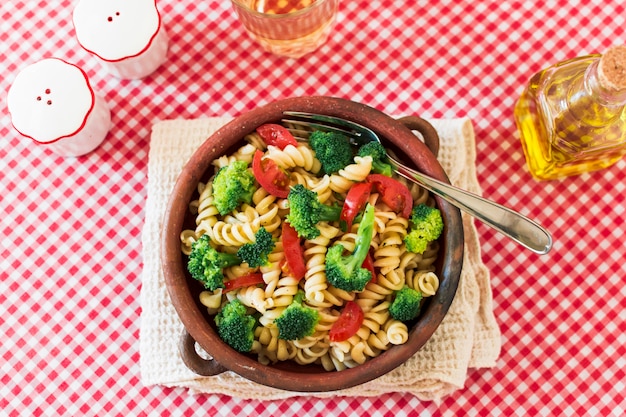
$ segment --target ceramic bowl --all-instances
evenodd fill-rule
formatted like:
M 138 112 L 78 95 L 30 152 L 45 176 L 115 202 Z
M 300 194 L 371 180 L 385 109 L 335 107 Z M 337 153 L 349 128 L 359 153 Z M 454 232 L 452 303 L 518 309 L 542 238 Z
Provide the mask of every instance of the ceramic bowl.
M 164 219 L 161 252 L 162 265 L 169 295 L 185 329 L 180 345 L 182 358 L 186 365 L 199 375 L 209 376 L 231 371 L 254 382 L 279 389 L 306 392 L 324 392 L 352 387 L 374 379 L 401 365 L 419 350 L 433 334 L 445 316 L 455 295 L 460 276 L 463 257 L 463 232 L 460 211 L 438 197 L 436 203 L 441 211 L 445 226 L 441 237 L 436 272 L 440 280 L 440 285 L 436 294 L 428 299 L 418 319 L 410 325 L 408 342 L 395 346 L 361 365 L 340 371 L 327 371 L 316 365 L 301 365 L 290 362 L 267 365 L 260 364 L 255 356 L 239 353 L 221 340 L 205 308 L 198 300 L 203 287 L 186 272 L 187 257 L 182 254 L 179 236 L 182 229 L 195 228 L 194 218 L 189 212 L 188 203 L 197 196 L 197 182 L 207 179 L 211 162 L 218 157 L 235 149 L 243 143 L 243 137 L 262 124 L 280 121 L 284 111 L 296 111 L 318 113 L 345 118 L 369 127 L 381 137 L 384 145 L 402 156 L 407 164 L 433 177 L 449 182 L 443 169 L 436 158 L 438 147 L 438 135 L 432 126 L 419 117 L 393 118 L 369 106 L 344 99 L 328 97 L 297 97 L 274 102 L 247 112 L 234 119 L 208 138 L 193 155 L 182 171 L 172 192 Z M 195 351 L 196 343 L 212 357 L 204 358 Z M 425 142 L 416 139 L 414 130 L 421 135 Z

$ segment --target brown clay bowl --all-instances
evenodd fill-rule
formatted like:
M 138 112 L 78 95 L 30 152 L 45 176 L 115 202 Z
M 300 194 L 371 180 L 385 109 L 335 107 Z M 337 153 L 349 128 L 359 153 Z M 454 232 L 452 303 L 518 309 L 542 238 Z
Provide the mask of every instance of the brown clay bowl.
M 237 352 L 220 339 L 211 319 L 198 299 L 203 287 L 186 272 L 186 258 L 181 252 L 179 234 L 183 229 L 195 227 L 193 216 L 188 212 L 188 203 L 195 197 L 197 182 L 207 179 L 207 169 L 215 158 L 232 151 L 242 143 L 242 138 L 264 123 L 279 122 L 285 110 L 318 113 L 340 117 L 365 125 L 379 134 L 385 146 L 392 149 L 414 168 L 438 179 L 449 182 L 445 173 L 435 156 L 438 148 L 438 135 L 431 125 L 418 117 L 409 117 L 397 120 L 371 107 L 343 99 L 327 97 L 299 97 L 274 102 L 241 115 L 210 136 L 189 160 L 177 180 L 166 211 L 162 239 L 162 263 L 168 292 L 185 329 L 180 345 L 182 358 L 187 366 L 200 375 L 208 376 L 230 371 L 257 383 L 280 389 L 305 392 L 324 392 L 352 387 L 374 379 L 401 365 L 421 348 L 435 331 L 446 314 L 455 295 L 461 272 L 464 240 L 460 211 L 440 198 L 436 200 L 441 211 L 445 226 L 440 241 L 440 250 L 436 270 L 441 283 L 436 294 L 429 298 L 417 320 L 409 326 L 409 338 L 406 344 L 395 346 L 359 366 L 341 371 L 325 371 L 321 366 L 309 365 L 305 366 L 287 362 L 274 365 L 262 365 L 253 356 Z M 205 359 L 196 354 L 195 342 L 213 357 Z M 416 138 L 413 130 L 419 132 L 428 146 Z

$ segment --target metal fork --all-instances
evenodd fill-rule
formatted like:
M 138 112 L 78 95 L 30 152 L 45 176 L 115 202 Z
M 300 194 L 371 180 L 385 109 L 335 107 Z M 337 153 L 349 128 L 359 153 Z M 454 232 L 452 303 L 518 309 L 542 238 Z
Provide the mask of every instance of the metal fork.
M 392 156 L 388 154 L 390 163 L 397 174 L 416 183 L 447 201 L 461 210 L 477 218 L 487 225 L 491 227 L 525 247 L 538 254 L 545 254 L 549 252 L 552 246 L 552 238 L 549 232 L 534 221 L 511 209 L 477 195 L 438 180 L 417 171 L 406 166 Z M 312 130 L 334 131 L 346 135 L 354 146 L 358 146 L 373 141 L 381 142 L 376 133 L 364 126 L 341 118 L 309 113 L 286 111 L 282 113 L 289 118 L 282 119 L 288 128 L 297 139 L 308 140 L 308 136 Z

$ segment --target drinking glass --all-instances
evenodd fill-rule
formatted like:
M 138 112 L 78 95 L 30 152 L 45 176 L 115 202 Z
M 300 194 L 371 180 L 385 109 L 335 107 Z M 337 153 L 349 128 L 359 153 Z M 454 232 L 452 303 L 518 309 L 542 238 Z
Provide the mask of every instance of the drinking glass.
M 298 58 L 315 50 L 325 43 L 329 35 L 336 17 L 339 0 L 231 0 L 234 9 L 248 34 L 254 39 L 266 50 L 277 55 L 294 58 Z

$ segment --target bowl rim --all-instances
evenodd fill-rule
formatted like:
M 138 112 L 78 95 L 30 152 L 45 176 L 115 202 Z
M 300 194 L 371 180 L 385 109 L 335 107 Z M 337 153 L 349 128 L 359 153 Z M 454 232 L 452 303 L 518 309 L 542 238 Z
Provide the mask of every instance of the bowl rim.
M 174 186 L 164 215 L 161 242 L 161 261 L 167 289 L 174 307 L 187 332 L 224 369 L 230 370 L 249 380 L 274 388 L 292 391 L 309 392 L 325 392 L 348 388 L 367 382 L 385 374 L 398 367 L 416 353 L 434 333 L 446 314 L 454 298 L 460 278 L 463 261 L 464 241 L 462 219 L 459 210 L 439 197 L 435 197 L 444 217 L 443 243 L 439 253 L 441 260 L 440 287 L 414 326 L 409 329 L 409 338 L 405 344 L 397 345 L 360 365 L 340 371 L 325 371 L 317 373 L 296 372 L 261 364 L 255 359 L 234 350 L 219 338 L 206 320 L 197 320 L 204 315 L 199 309 L 187 283 L 187 277 L 183 269 L 183 258 L 179 236 L 188 210 L 188 204 L 199 182 L 214 159 L 222 154 L 263 123 L 279 122 L 285 110 L 319 113 L 346 118 L 369 127 L 381 136 L 384 141 L 393 136 L 393 144 L 402 152 L 415 155 L 411 160 L 420 171 L 449 183 L 447 176 L 434 155 L 423 142 L 416 140 L 413 132 L 399 121 L 370 106 L 341 98 L 320 96 L 296 97 L 275 101 L 244 113 L 229 122 L 206 139 L 185 165 Z

